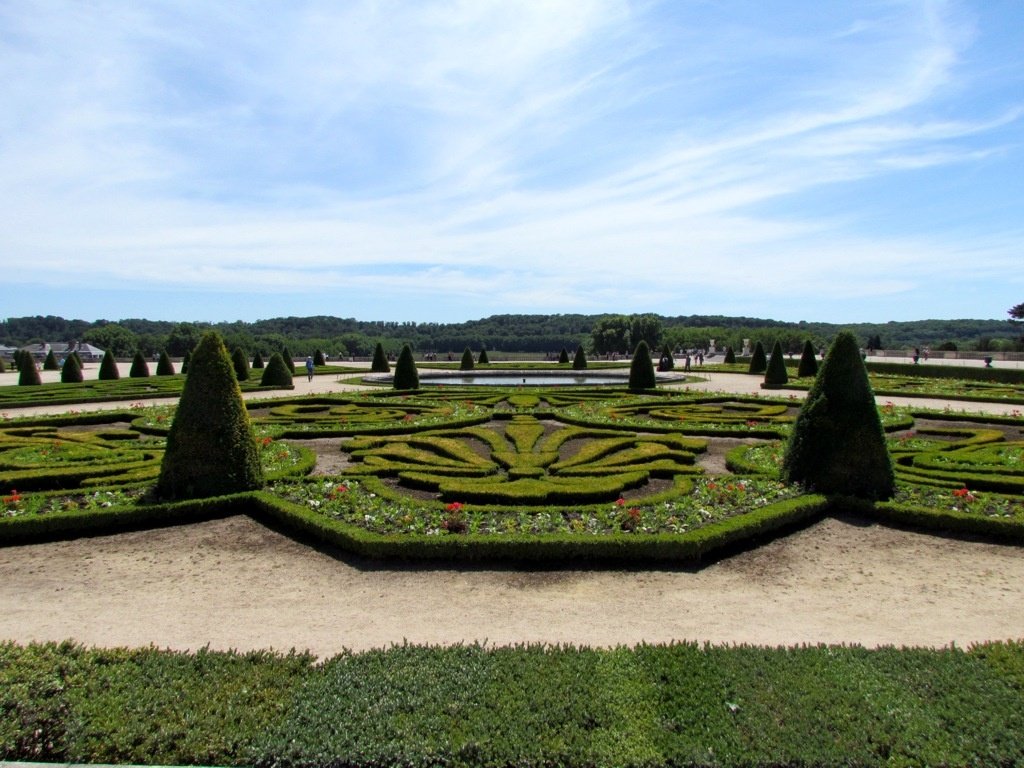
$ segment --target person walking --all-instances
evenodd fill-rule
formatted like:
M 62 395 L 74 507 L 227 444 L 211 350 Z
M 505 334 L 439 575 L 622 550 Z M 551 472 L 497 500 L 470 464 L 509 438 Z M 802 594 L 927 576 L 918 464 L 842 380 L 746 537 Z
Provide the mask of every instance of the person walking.
M 308 381 L 312 382 L 314 374 L 314 362 L 312 357 L 307 357 L 305 363 Z

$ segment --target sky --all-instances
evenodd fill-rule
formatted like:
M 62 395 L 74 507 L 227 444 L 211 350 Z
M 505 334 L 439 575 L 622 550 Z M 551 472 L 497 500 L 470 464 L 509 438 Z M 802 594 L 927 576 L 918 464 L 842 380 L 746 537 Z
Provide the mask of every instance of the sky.
M 843 323 L 952 318 L 1001 319 L 1024 298 L 1024 8 L 1022 0 L 792 0 L 372 0 L 209 3 L 106 0 L 0 0 L 0 318 L 48 314 L 83 320 L 136 318 L 210 322 L 318 315 L 415 322 L 458 322 L 499 314 L 626 313 L 709 314 Z

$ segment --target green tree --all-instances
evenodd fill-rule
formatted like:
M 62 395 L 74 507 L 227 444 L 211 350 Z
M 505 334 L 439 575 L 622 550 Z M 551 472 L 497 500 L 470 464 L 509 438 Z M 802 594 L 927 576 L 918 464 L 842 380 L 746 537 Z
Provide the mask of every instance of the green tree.
M 265 365 L 264 361 L 260 352 L 256 350 L 252 364 L 252 369 L 263 369 Z
M 656 315 L 650 313 L 630 316 L 630 344 L 635 345 L 642 341 L 646 342 L 649 349 L 656 349 L 661 342 L 663 331 L 663 325 L 661 319 Z
M 753 374 L 762 373 L 766 371 L 767 365 L 767 361 L 763 345 L 760 341 L 757 341 L 749 364 L 748 373 Z
M 326 360 L 323 353 L 321 349 L 317 348 L 314 353 L 314 366 L 326 366 Z
M 120 375 L 117 363 L 113 353 L 107 349 L 102 359 L 98 374 L 98 380 L 118 380 Z
M 166 351 L 161 351 L 159 357 L 156 370 L 156 376 L 170 376 L 175 375 L 175 369 L 170 357 Z
M 584 349 L 582 344 L 577 347 L 572 364 L 572 369 L 577 370 L 583 370 L 587 368 L 588 363 Z
M 796 420 L 785 448 L 781 475 L 786 482 L 800 483 L 813 492 L 854 496 L 871 500 L 884 500 L 892 497 L 895 489 L 894 472 L 878 410 L 856 339 L 850 332 L 840 332 L 831 346 Z
M 817 372 L 818 368 L 817 360 L 814 348 L 809 338 L 804 343 L 801 357 L 798 368 L 797 376 L 800 378 L 815 376 Z
M 195 347 L 202 336 L 202 329 L 193 323 L 179 323 L 172 329 L 167 338 L 166 347 L 169 354 L 175 357 L 186 357 Z
M 17 361 L 18 365 L 19 377 L 18 382 L 19 386 L 28 386 L 41 385 L 41 378 L 33 356 L 27 351 L 23 350 Z
M 45 358 L 43 365 L 43 370 L 52 371 L 60 370 L 60 366 L 52 349 L 50 349 Z
M 462 355 L 460 363 L 460 370 L 470 370 L 474 369 L 474 361 L 472 353 L 468 346 L 466 347 Z
M 669 371 L 674 369 L 674 360 L 671 349 L 669 345 L 664 345 L 659 360 L 658 370 Z
M 139 347 L 138 338 L 132 331 L 116 323 L 106 323 L 98 327 L 91 329 L 84 334 L 84 341 L 112 353 L 116 357 L 128 357 Z
M 630 326 L 630 320 L 625 315 L 602 317 L 595 322 L 591 331 L 591 344 L 596 353 L 600 355 L 619 353 L 623 353 L 629 348 Z
M 728 364 L 736 364 L 736 359 L 735 354 L 732 346 L 728 346 L 724 356 L 723 363 Z
M 141 351 L 135 351 L 129 373 L 129 378 L 148 378 L 150 375 L 148 364 Z
M 293 386 L 293 377 L 280 353 L 274 352 L 271 356 L 264 369 L 261 378 L 261 386 L 270 387 L 279 387 L 284 388 Z
M 637 391 L 652 389 L 656 388 L 656 378 L 651 356 L 650 349 L 645 341 L 641 341 L 636 347 L 631 363 L 628 386 L 630 390 Z
M 486 348 L 482 348 L 478 358 L 478 364 L 489 364 L 489 359 L 487 353 Z
M 378 341 L 374 348 L 371 366 L 371 372 L 386 373 L 390 372 L 390 366 L 382 343 Z
M 191 359 L 192 351 L 187 349 L 183 356 L 181 368 L 181 374 L 187 374 Z
M 419 377 L 412 351 L 410 345 L 404 344 L 396 363 L 393 387 L 397 390 L 414 390 L 419 388 Z
M 570 360 L 568 352 L 566 348 L 562 346 L 558 359 L 558 364 L 568 364 Z
M 236 377 L 239 382 L 248 380 L 250 376 L 248 357 L 245 351 L 240 347 L 235 347 L 231 355 L 231 361 Z
M 786 368 L 783 350 L 780 342 L 776 341 L 773 346 L 771 355 L 766 369 L 764 381 L 762 387 L 768 389 L 778 389 L 783 387 L 788 381 L 788 374 Z
M 295 373 L 295 367 L 294 360 L 287 346 L 282 348 L 281 354 L 283 361 L 293 376 Z
M 75 353 L 67 356 L 61 371 L 61 383 L 81 383 L 84 379 L 80 363 Z
M 202 337 L 193 354 L 190 369 L 168 437 L 157 488 L 158 495 L 165 498 L 201 498 L 259 489 L 264 483 L 258 447 L 230 358 L 220 336 L 215 332 L 208 332 Z
M 1008 313 L 1011 318 L 1015 320 L 1024 320 L 1024 303 L 1022 303 L 1008 309 Z

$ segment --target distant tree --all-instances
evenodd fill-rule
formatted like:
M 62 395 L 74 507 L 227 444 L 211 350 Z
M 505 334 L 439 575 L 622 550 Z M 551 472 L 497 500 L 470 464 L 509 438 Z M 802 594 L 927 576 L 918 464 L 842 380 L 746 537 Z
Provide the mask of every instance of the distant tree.
M 264 369 L 265 365 L 264 361 L 260 352 L 256 350 L 251 367 L 254 369 Z
M 202 329 L 191 323 L 178 323 L 168 335 L 166 347 L 169 354 L 176 357 L 184 357 L 194 349 L 202 336 Z
M 18 381 L 19 386 L 28 386 L 41 385 L 41 378 L 34 359 L 31 354 L 27 350 L 23 350 L 18 359 L 19 380 Z
M 489 364 L 489 359 L 487 353 L 486 348 L 482 348 L 477 360 L 478 364 Z
M 76 354 L 69 354 L 66 358 L 63 366 L 61 370 L 61 383 L 82 383 L 84 378 L 80 364 Z
M 649 346 L 642 340 L 636 347 L 631 363 L 628 388 L 634 391 L 653 389 L 656 387 L 656 378 Z
M 374 348 L 371 366 L 371 372 L 387 373 L 390 372 L 390 365 L 381 342 L 377 342 Z
M 797 377 L 801 378 L 815 376 L 818 370 L 818 366 L 814 347 L 809 339 L 804 342 L 801 358 L 798 367 Z
M 156 371 L 156 376 L 168 376 L 175 375 L 175 369 L 170 357 L 166 351 L 162 351 L 159 356 Z
M 393 382 L 393 388 L 397 390 L 412 390 L 419 389 L 419 380 L 418 373 L 410 345 L 405 343 L 402 348 L 396 363 L 395 372 Z M 471 355 L 469 360 L 473 361 Z
M 43 365 L 43 370 L 51 371 L 60 370 L 60 366 L 52 349 L 50 349 L 45 358 Z
M 322 351 L 319 348 L 314 351 L 314 366 L 326 366 L 326 360 Z
M 284 388 L 293 386 L 293 377 L 284 360 L 280 353 L 275 352 L 271 356 L 261 376 L 261 386 L 270 387 L 279 387 Z
M 240 347 L 236 347 L 231 354 L 231 361 L 235 374 L 236 378 L 239 382 L 248 380 L 250 376 L 248 357 L 245 351 Z
M 98 327 L 91 329 L 84 334 L 83 341 L 103 349 L 117 357 L 129 357 L 139 346 L 138 339 L 135 333 L 117 323 L 107 323 Z
M 1024 303 L 1016 305 L 1008 310 L 1008 313 L 1011 318 L 1015 320 L 1024 320 Z
M 784 386 L 788 381 L 788 375 L 781 343 L 777 340 L 774 344 L 770 358 L 766 369 L 764 381 L 762 386 L 766 389 L 778 389 Z
M 197 345 L 167 440 L 157 487 L 158 495 L 165 498 L 198 498 L 236 493 L 261 488 L 264 482 L 258 447 L 230 358 L 220 336 L 215 332 L 207 332 Z
M 728 364 L 732 364 L 736 363 L 736 359 L 735 354 L 733 349 L 730 345 L 726 350 L 723 360 L 723 363 Z
M 749 364 L 748 373 L 753 374 L 762 373 L 766 371 L 767 367 L 767 360 L 763 345 L 760 341 L 757 341 Z
M 474 367 L 474 361 L 472 353 L 469 347 L 466 347 L 462 355 L 460 363 L 460 370 L 472 370 Z
M 855 337 L 847 332 L 840 332 L 831 346 L 794 424 L 785 447 L 781 476 L 788 482 L 800 483 L 813 492 L 853 496 L 873 500 L 891 499 L 895 489 L 894 471 L 874 397 Z
M 591 332 L 591 345 L 598 355 L 618 353 L 623 353 L 629 348 L 630 326 L 630 321 L 628 317 L 622 315 L 601 317 L 593 324 Z
M 635 345 L 642 341 L 646 342 L 649 349 L 655 349 L 660 344 L 664 330 L 662 320 L 657 315 L 651 314 L 630 315 L 630 344 Z
M 570 360 L 568 352 L 566 348 L 562 346 L 558 359 L 558 364 L 569 364 Z
M 118 380 L 120 375 L 116 360 L 113 353 L 108 349 L 104 355 L 101 362 L 98 374 L 98 380 Z
M 581 344 L 576 349 L 575 355 L 572 364 L 572 369 L 577 370 L 583 370 L 587 368 L 588 361 L 587 360 L 583 345 Z
M 135 351 L 129 373 L 129 378 L 148 378 L 150 375 L 148 364 L 141 351 Z

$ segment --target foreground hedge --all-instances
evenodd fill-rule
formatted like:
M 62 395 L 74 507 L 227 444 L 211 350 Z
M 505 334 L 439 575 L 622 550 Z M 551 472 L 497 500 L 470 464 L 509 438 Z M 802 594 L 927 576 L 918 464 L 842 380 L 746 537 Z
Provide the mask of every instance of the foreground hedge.
M 73 645 L 0 645 L 0 758 L 90 762 L 282 766 L 752 766 L 1015 765 L 1024 760 L 1024 643 L 1010 642 L 940 650 L 814 646 L 786 649 L 699 646 L 689 643 L 608 650 L 534 646 L 488 649 L 478 645 L 445 648 L 404 646 L 358 654 L 344 653 L 317 666 L 304 654 L 198 652 L 191 654 L 154 650 L 89 650 Z

